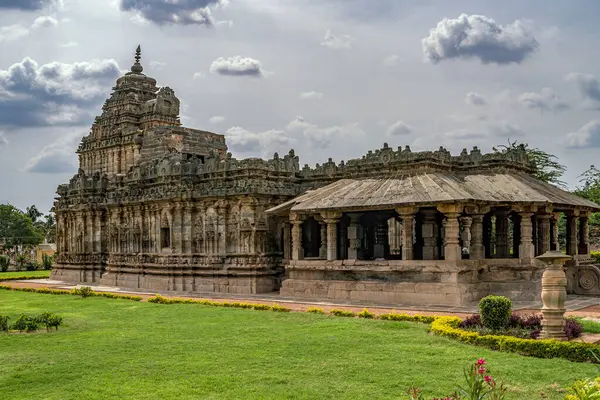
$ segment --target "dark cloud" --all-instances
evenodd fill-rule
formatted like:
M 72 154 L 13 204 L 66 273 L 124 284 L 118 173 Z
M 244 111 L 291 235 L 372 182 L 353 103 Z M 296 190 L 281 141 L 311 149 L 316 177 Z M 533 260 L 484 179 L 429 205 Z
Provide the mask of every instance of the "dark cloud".
M 281 151 L 288 147 L 293 143 L 293 139 L 283 130 L 271 130 L 260 132 L 252 132 L 238 126 L 227 129 L 225 134 L 229 148 L 233 151 L 245 154 L 262 155 L 266 155 L 276 151 Z
M 46 146 L 37 154 L 30 159 L 25 167 L 25 172 L 36 173 L 52 174 L 69 173 L 74 173 L 77 169 L 77 156 L 75 152 L 82 135 L 74 132 L 61 138 L 61 139 Z
M 480 106 L 484 105 L 488 104 L 487 103 L 483 96 L 475 92 L 468 92 L 465 98 L 465 102 L 470 105 Z
M 185 0 L 181 1 L 165 0 L 120 0 L 120 7 L 121 11 L 136 12 L 144 19 L 159 25 L 171 24 L 190 25 L 196 24 L 201 25 L 213 25 L 215 21 L 212 16 L 210 8 L 227 4 L 227 1 L 221 0 Z
M 248 57 L 234 56 L 226 59 L 222 57 L 220 57 L 212 62 L 210 68 L 210 73 L 217 73 L 221 75 L 234 76 L 251 76 L 258 77 L 264 74 L 260 61 Z
M 585 74 L 577 72 L 567 74 L 567 81 L 575 82 L 582 96 L 592 107 L 596 108 L 600 108 L 600 82 L 594 75 L 590 74 Z
M 569 148 L 585 148 L 592 147 L 596 148 L 600 147 L 600 120 L 593 120 L 588 123 L 575 132 L 571 132 L 567 134 L 566 139 L 566 143 Z
M 544 111 L 556 112 L 565 110 L 571 107 L 565 102 L 551 89 L 546 87 L 542 89 L 539 93 L 531 92 L 523 93 L 519 98 L 519 103 L 528 108 Z
M 90 63 L 86 62 L 79 62 L 71 64 L 65 64 L 56 62 L 40 65 L 30 58 L 26 58 L 21 62 L 11 66 L 6 70 L 0 70 L 0 126 L 17 128 L 22 127 L 57 125 L 76 125 L 90 120 L 92 115 L 101 100 L 108 97 L 110 88 L 121 72 L 115 60 L 104 60 Z
M 537 49 L 539 44 L 533 35 L 532 29 L 519 20 L 507 25 L 499 25 L 493 20 L 481 15 L 471 15 L 463 14 L 455 19 L 443 18 L 422 42 L 423 50 L 427 59 L 434 64 L 444 60 L 463 58 L 477 58 L 484 64 L 494 63 L 501 64 L 520 63 Z
M 395 136 L 406 135 L 411 134 L 413 130 L 412 127 L 402 121 L 399 120 L 394 123 L 390 126 L 388 128 L 386 132 L 387 136 Z
M 29 11 L 35 11 L 47 7 L 56 3 L 56 0 L 0 0 L 0 9 L 11 9 Z

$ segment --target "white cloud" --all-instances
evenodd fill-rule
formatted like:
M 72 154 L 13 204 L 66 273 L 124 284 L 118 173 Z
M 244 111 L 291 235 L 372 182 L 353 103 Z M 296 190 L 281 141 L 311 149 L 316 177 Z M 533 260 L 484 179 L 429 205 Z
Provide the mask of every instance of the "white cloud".
M 9 143 L 9 142 L 5 134 L 3 134 L 5 133 L 0 131 L 0 146 L 4 145 L 8 145 Z
M 300 98 L 305 99 L 320 99 L 323 97 L 323 93 L 315 91 L 310 91 L 308 92 L 303 92 L 300 94 Z
M 468 92 L 465 98 L 465 102 L 470 105 L 479 106 L 486 105 L 487 103 L 484 97 L 479 94 L 475 92 Z
M 545 111 L 556 112 L 568 109 L 569 105 L 560 98 L 551 88 L 545 87 L 539 93 L 531 92 L 523 93 L 519 98 L 520 103 L 527 108 L 534 109 L 538 109 L 541 111 Z
M 294 141 L 284 130 L 271 130 L 260 132 L 252 132 L 238 126 L 227 129 L 225 134 L 228 146 L 232 151 L 248 154 L 252 154 L 255 156 L 265 156 L 270 153 L 283 150 L 286 146 L 290 146 Z
M 567 146 L 571 148 L 582 148 L 591 147 L 595 148 L 600 147 L 600 120 L 592 120 L 586 124 L 577 131 L 568 133 L 565 141 Z
M 209 121 L 212 124 L 219 124 L 225 121 L 225 118 L 222 116 L 214 116 L 210 118 Z
M 413 129 L 407 124 L 402 121 L 399 120 L 394 123 L 390 126 L 388 128 L 386 132 L 387 136 L 394 136 L 407 135 L 411 133 L 412 133 Z
M 36 18 L 31 28 L 33 29 L 37 29 L 46 27 L 50 27 L 58 25 L 58 20 L 57 20 L 51 16 L 41 16 Z
M 157 71 L 161 70 L 166 66 L 166 62 L 154 61 L 152 61 L 148 64 L 150 68 Z
M 400 60 L 400 58 L 399 56 L 394 54 L 387 57 L 383 60 L 383 65 L 386 67 L 394 67 L 398 65 Z
M 29 33 L 29 30 L 21 25 L 17 24 L 12 25 L 0 27 L 0 42 L 11 41 L 16 40 L 25 36 Z
M 192 77 L 193 80 L 197 80 L 206 77 L 206 74 L 202 72 L 195 72 Z
M 258 77 L 263 75 L 263 71 L 261 62 L 255 59 L 247 57 L 238 56 L 226 58 L 220 57 L 212 62 L 210 68 L 210 72 L 228 76 L 247 76 Z
M 364 132 L 357 123 L 351 123 L 340 126 L 319 127 L 306 121 L 303 117 L 299 116 L 286 125 L 286 131 L 300 134 L 307 140 L 310 147 L 315 148 L 325 148 L 329 147 L 334 143 L 341 140 L 356 140 L 365 136 Z
M 484 64 L 494 63 L 501 64 L 520 63 L 534 52 L 539 46 L 529 25 L 519 20 L 507 25 L 501 25 L 483 15 L 473 15 L 461 14 L 457 19 L 443 18 L 435 28 L 431 29 L 429 35 L 422 40 L 423 51 L 427 60 L 435 64 L 445 60 L 463 58 L 477 58 Z
M 81 135 L 74 133 L 60 140 L 45 146 L 41 151 L 30 159 L 25 167 L 25 172 L 50 174 L 55 173 L 68 173 L 77 171 L 77 157 L 75 151 L 79 142 L 81 139 Z
M 79 43 L 75 41 L 70 41 L 66 43 L 60 45 L 60 47 L 68 48 L 71 47 L 75 47 L 79 45 Z
M 354 40 L 355 39 L 348 35 L 336 36 L 332 34 L 330 30 L 327 30 L 324 38 L 321 45 L 337 50 L 342 49 L 351 49 Z

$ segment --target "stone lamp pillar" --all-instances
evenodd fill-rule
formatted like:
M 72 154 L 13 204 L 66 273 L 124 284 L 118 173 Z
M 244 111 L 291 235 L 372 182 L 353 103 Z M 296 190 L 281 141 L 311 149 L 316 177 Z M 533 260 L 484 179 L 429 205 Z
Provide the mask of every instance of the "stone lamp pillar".
M 564 318 L 565 308 L 567 280 L 564 270 L 564 262 L 573 258 L 558 251 L 548 251 L 535 258 L 547 264 L 542 277 L 542 291 L 541 295 L 543 306 L 542 311 L 543 317 L 540 338 L 547 339 L 566 340 L 566 336 L 564 332 L 565 320 Z

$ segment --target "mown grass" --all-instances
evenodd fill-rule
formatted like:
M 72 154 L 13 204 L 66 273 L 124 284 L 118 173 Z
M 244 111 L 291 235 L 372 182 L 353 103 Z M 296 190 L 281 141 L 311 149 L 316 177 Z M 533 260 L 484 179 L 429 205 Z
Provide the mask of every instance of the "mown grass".
M 51 271 L 49 270 L 37 270 L 33 271 L 18 271 L 0 272 L 0 280 L 5 277 L 24 276 L 42 276 L 49 277 Z
M 584 332 L 587 333 L 596 334 L 600 333 L 600 322 L 598 322 L 581 318 L 576 318 L 578 322 L 582 324 Z
M 596 377 L 596 367 L 557 359 L 546 360 L 490 351 L 429 335 L 425 324 L 344 318 L 308 313 L 283 313 L 190 305 L 166 305 L 97 298 L 86 298 L 1 291 L 0 296 L 0 314 L 9 314 L 13 319 L 22 312 L 34 314 L 47 310 L 64 316 L 64 324 L 58 332 L 29 334 L 0 334 L 0 391 L 2 399 L 243 399 L 374 399 L 405 398 L 406 390 L 412 385 L 423 387 L 427 398 L 452 393 L 457 383 L 462 383 L 462 367 L 481 357 L 487 360 L 494 376 L 504 379 L 510 389 L 509 399 L 538 399 L 543 392 L 546 399 L 563 399 L 562 389 L 581 377 Z

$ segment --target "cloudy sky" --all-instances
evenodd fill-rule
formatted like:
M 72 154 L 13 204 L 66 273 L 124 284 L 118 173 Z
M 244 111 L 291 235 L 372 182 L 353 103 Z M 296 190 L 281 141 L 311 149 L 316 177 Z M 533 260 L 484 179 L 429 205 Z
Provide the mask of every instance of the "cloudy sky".
M 600 144 L 600 57 L 596 49 L 600 30 L 596 18 L 600 10 L 598 1 L 549 2 L 545 0 L 519 1 L 291 0 L 0 0 L 0 202 L 10 202 L 22 208 L 34 203 L 43 211 L 50 209 L 57 184 L 67 182 L 77 168 L 74 150 L 119 76 L 132 65 L 135 47 L 141 43 L 144 72 L 158 80 L 159 85 L 172 87 L 182 102 L 182 122 L 187 126 L 226 134 L 230 150 L 237 158 L 287 153 L 292 147 L 300 157 L 301 164 L 355 158 L 387 142 L 391 147 L 410 145 L 413 150 L 433 150 L 443 145 L 454 153 L 476 145 L 486 151 L 513 138 L 557 155 L 568 168 L 566 179 L 573 187 L 579 174 L 596 162 Z

